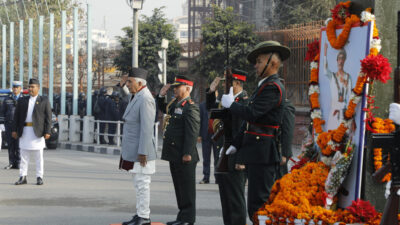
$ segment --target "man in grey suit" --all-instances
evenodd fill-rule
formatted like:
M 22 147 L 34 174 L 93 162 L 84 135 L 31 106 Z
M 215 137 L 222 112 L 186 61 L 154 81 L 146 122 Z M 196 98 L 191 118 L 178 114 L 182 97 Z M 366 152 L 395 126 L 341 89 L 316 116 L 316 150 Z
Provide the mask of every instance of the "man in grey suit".
M 126 84 L 132 96 L 123 116 L 124 123 L 122 143 L 122 150 L 120 164 L 120 168 L 128 171 L 133 174 L 133 180 L 136 191 L 136 215 L 133 216 L 132 220 L 122 223 L 124 225 L 150 225 L 150 191 L 151 175 L 155 173 L 156 150 L 155 145 L 154 120 L 156 111 L 155 101 L 150 91 L 146 86 L 147 71 L 139 68 L 132 68 Z

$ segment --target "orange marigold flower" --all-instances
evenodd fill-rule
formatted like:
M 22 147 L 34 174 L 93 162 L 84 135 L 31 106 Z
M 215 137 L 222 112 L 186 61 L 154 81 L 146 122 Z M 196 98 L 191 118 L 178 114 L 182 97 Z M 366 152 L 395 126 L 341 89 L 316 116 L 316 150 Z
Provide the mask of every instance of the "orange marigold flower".
M 348 119 L 352 118 L 353 117 L 355 113 L 355 109 L 357 105 L 358 104 L 356 104 L 352 101 L 350 101 L 347 109 L 345 113 L 345 118 Z
M 311 70 L 310 77 L 310 83 L 318 83 L 319 80 L 318 75 L 318 70 L 319 69 L 315 68 Z
M 320 108 L 319 99 L 319 95 L 318 93 L 314 93 L 309 96 L 311 107 L 312 109 L 316 108 Z

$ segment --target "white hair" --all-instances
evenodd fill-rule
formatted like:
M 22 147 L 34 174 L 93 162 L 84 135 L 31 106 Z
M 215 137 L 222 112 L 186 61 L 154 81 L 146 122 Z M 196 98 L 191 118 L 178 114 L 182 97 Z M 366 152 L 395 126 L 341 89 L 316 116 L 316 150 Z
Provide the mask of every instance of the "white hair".
M 147 83 L 148 82 L 144 79 L 136 77 L 133 78 L 137 81 L 136 82 L 140 83 L 139 82 L 143 85 L 141 86 L 145 86 Z

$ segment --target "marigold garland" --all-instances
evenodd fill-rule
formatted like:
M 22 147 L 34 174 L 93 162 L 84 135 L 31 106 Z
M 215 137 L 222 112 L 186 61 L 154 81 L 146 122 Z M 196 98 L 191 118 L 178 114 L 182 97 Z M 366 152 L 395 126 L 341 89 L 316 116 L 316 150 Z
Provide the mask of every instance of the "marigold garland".
M 258 215 L 265 215 L 269 217 L 265 224 L 276 224 L 285 223 L 288 218 L 291 225 L 295 218 L 309 221 L 313 220 L 316 225 L 319 220 L 324 224 L 332 224 L 338 221 L 342 221 L 338 224 L 362 222 L 369 224 L 379 225 L 382 214 L 380 213 L 370 216 L 367 221 L 360 220 L 358 211 L 344 210 L 340 209 L 336 211 L 328 210 L 323 207 L 326 199 L 325 182 L 329 172 L 329 167 L 322 162 L 308 162 L 298 169 L 293 169 L 291 173 L 287 174 L 281 179 L 275 182 L 271 190 L 270 198 L 258 212 L 254 214 L 254 223 L 258 224 Z M 321 118 L 321 114 L 319 100 L 319 92 L 315 85 L 318 85 L 318 70 L 319 54 L 317 54 L 311 64 L 310 85 L 310 89 L 313 89 L 309 93 L 314 134 L 315 141 L 319 146 L 323 155 L 329 156 L 341 148 L 340 145 L 344 138 L 345 133 L 349 128 L 350 123 L 354 116 L 356 107 L 360 100 L 364 87 L 365 83 L 372 82 L 364 73 L 360 72 L 345 113 L 345 117 L 346 121 L 341 121 L 340 125 L 337 129 L 323 132 L 322 125 L 326 123 Z M 342 33 L 336 38 L 336 25 L 340 25 L 339 19 L 333 19 L 327 26 L 327 35 L 332 47 L 339 49 L 346 44 L 352 25 L 361 21 L 356 15 L 345 15 L 345 23 Z M 371 43 L 370 56 L 377 56 L 380 50 L 380 42 L 375 22 L 374 24 L 373 35 L 375 43 Z M 378 131 L 393 129 L 390 125 L 379 126 L 379 121 L 375 126 L 379 127 Z M 370 14 L 363 17 L 363 22 L 374 20 L 374 16 Z M 373 165 L 382 165 L 382 162 L 375 161 Z M 350 2 L 338 4 L 346 4 L 347 9 L 350 5 Z M 381 160 L 381 156 L 376 158 Z M 316 52 L 314 51 L 310 56 Z
M 328 40 L 333 48 L 337 49 L 341 49 L 342 48 L 346 45 L 351 29 L 353 25 L 360 22 L 360 19 L 355 15 L 351 15 L 351 17 L 346 18 L 346 20 L 345 24 L 341 33 L 337 38 L 336 35 L 336 26 L 341 24 L 338 24 L 337 20 L 331 20 L 328 24 L 326 30 L 326 32 Z
M 372 124 L 372 128 L 375 133 L 390 133 L 394 131 L 395 130 L 395 126 L 392 120 L 388 119 L 383 119 L 376 117 L 375 117 L 373 122 Z M 373 151 L 374 167 L 376 171 L 380 169 L 383 165 L 382 149 L 380 148 L 374 148 Z M 387 182 L 391 180 L 391 173 L 387 173 L 382 179 L 381 182 Z M 389 160 L 389 159 L 390 158 L 386 159 Z

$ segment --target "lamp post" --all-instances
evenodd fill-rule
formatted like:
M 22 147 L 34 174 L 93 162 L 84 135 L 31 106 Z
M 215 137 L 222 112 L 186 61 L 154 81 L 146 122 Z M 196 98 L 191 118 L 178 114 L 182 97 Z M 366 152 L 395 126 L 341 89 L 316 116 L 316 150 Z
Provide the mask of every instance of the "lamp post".
M 138 67 L 138 11 L 142 9 L 144 1 L 145 0 L 126 0 L 127 4 L 132 8 L 133 12 L 133 29 L 132 48 L 132 67 Z

